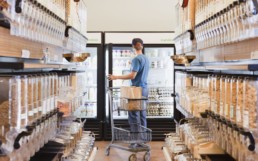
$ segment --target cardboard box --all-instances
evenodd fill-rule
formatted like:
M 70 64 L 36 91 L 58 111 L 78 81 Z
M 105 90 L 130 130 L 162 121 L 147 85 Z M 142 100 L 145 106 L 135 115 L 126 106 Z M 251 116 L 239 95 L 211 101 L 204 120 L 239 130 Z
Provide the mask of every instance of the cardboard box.
M 120 88 L 121 92 L 121 98 L 126 98 L 133 99 L 142 98 L 142 89 L 141 87 L 129 86 L 125 86 Z

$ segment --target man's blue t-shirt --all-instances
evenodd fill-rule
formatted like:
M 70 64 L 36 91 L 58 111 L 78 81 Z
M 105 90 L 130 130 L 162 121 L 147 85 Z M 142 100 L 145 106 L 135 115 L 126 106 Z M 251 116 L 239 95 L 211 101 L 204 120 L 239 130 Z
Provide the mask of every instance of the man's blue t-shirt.
M 132 60 L 132 64 L 131 68 L 132 68 L 131 70 L 135 72 L 137 72 L 137 74 L 135 78 L 136 79 L 131 80 L 132 84 L 132 86 L 142 87 L 143 88 L 147 87 L 147 81 L 149 70 L 149 64 L 150 66 L 148 58 L 145 55 L 141 54 L 137 56 Z

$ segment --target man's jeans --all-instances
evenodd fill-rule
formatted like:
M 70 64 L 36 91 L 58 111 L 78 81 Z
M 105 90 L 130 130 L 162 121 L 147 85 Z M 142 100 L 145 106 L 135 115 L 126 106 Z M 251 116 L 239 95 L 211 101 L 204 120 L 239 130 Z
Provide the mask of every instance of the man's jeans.
M 144 111 L 128 111 L 128 118 L 129 124 L 139 124 L 145 127 L 147 127 L 147 122 L 146 118 L 147 114 L 146 110 L 142 110 Z M 147 88 L 142 88 L 142 96 L 148 98 L 148 88 L 146 87 Z M 130 126 L 132 132 L 139 132 L 139 129 L 134 129 L 137 127 L 133 126 Z

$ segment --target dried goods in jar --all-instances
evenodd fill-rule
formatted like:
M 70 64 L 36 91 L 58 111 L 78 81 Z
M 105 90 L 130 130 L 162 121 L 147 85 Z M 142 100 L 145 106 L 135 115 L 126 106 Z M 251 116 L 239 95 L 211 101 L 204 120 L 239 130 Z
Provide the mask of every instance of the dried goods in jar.
M 6 141 L 6 140 L 5 136 L 7 132 L 8 132 L 10 128 L 9 119 L 9 100 L 5 100 L 7 101 L 2 102 L 0 106 L 0 139 L 4 144 Z
M 21 127 L 21 81 L 20 76 L 16 76 L 12 78 L 10 83 L 11 91 L 11 95 L 10 93 L 11 99 L 11 110 L 10 108 L 11 114 L 11 127 L 18 129 L 22 128 Z
M 33 110 L 34 118 L 35 120 L 38 116 L 38 103 L 37 105 L 38 101 L 38 81 L 37 77 L 34 76 L 33 79 Z
M 232 78 L 231 81 L 231 99 L 230 114 L 230 120 L 234 123 L 236 123 L 236 114 L 237 98 L 237 80 L 234 78 Z
M 227 78 L 225 81 L 225 100 L 224 113 L 224 117 L 228 119 L 229 119 L 230 108 L 231 102 L 231 87 L 230 78 Z
M 21 100 L 21 126 L 24 127 L 27 125 L 28 117 L 28 113 L 27 115 L 28 111 L 28 93 L 27 95 L 28 91 L 27 93 L 28 87 L 28 81 L 26 76 L 24 76 L 21 80 L 21 96 L 20 94 Z
M 238 125 L 242 126 L 243 124 L 243 115 L 244 99 L 245 87 L 245 83 L 242 78 L 238 78 L 237 81 L 237 99 L 236 114 L 236 121 L 237 125 Z
M 222 116 L 224 116 L 224 112 L 225 102 L 225 77 L 221 77 L 220 80 L 220 113 L 218 113 Z
M 257 90 L 258 86 L 257 84 L 257 80 L 252 79 L 251 81 L 250 79 L 246 85 L 246 92 L 245 103 L 244 114 L 248 119 L 249 117 L 249 122 L 248 120 L 249 125 L 245 124 L 244 125 L 246 128 L 257 129 L 257 104 L 257 97 L 258 95 Z M 249 116 L 246 116 L 247 115 Z
M 42 115 L 42 78 L 40 75 L 38 78 L 38 96 L 37 94 L 38 98 L 38 114 L 40 118 Z
M 31 123 L 34 121 L 34 110 L 33 105 L 34 107 L 33 100 L 33 79 L 30 75 L 30 77 L 28 77 L 28 122 Z
M 219 114 L 220 108 L 220 77 L 218 76 L 217 75 L 214 79 L 215 86 L 214 91 L 215 89 L 214 94 L 215 92 L 215 97 L 214 112 L 217 114 Z
M 214 96 L 213 91 L 213 83 L 214 85 L 212 76 L 209 76 L 208 80 L 209 82 L 208 87 L 209 85 L 209 95 L 210 103 L 209 110 L 213 109 L 212 108 L 212 106 L 213 94 Z

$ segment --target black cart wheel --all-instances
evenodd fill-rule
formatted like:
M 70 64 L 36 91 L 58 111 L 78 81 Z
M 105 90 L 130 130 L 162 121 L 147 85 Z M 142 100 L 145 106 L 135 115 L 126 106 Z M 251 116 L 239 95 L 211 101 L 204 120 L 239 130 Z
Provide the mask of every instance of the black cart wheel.
M 146 152 L 144 155 L 144 159 L 143 157 L 144 161 L 150 161 L 150 152 Z
M 132 154 L 130 155 L 128 160 L 131 161 L 137 161 L 137 157 L 136 154 Z

